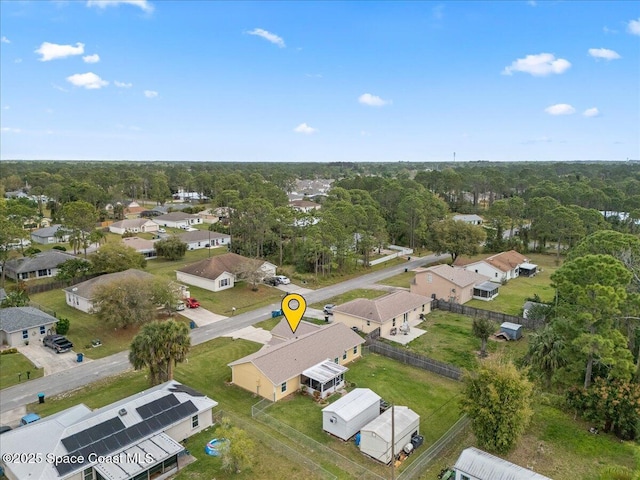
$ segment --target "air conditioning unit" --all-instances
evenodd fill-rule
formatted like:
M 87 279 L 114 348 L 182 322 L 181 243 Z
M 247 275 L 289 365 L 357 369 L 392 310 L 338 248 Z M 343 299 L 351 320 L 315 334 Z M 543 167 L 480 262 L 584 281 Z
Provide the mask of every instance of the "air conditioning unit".
M 330 417 L 329 421 L 334 424 L 337 423 L 337 418 L 335 416 L 331 416 L 333 417 Z

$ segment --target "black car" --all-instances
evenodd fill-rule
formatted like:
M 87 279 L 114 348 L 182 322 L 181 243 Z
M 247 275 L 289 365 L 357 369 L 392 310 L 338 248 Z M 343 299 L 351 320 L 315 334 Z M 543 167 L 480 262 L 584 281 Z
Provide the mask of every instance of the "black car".
M 12 427 L 8 426 L 0 426 L 0 434 L 4 433 L 8 431 L 12 430 Z
M 49 335 L 44 337 L 43 342 L 45 346 L 51 348 L 57 352 L 55 353 L 63 353 L 68 351 L 73 348 L 73 343 L 71 342 L 65 337 L 61 335 Z
M 279 285 L 280 283 L 279 279 L 275 277 L 267 277 L 264 279 L 264 283 L 268 285 L 275 286 Z

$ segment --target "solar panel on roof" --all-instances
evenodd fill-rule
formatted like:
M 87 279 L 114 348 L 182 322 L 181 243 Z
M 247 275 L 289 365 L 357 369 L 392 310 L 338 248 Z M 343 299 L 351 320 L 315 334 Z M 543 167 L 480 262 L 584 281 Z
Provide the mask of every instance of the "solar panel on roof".
M 76 436 L 77 435 L 72 435 L 61 440 L 66 450 L 70 452 L 75 450 L 81 447 L 81 445 Z
M 105 440 L 100 440 L 92 445 L 94 451 L 98 456 L 102 456 L 107 454 L 110 452 L 109 448 L 105 442 Z
M 148 418 L 151 416 L 156 415 L 166 410 L 168 410 L 180 403 L 178 399 L 173 394 L 169 394 L 146 404 L 136 408 L 136 410 L 140 416 L 144 419 Z

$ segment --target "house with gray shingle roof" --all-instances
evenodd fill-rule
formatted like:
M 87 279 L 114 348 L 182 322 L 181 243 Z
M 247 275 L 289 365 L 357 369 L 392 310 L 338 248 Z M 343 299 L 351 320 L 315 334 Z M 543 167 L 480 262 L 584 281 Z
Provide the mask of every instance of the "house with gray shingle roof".
M 379 327 L 381 336 L 392 335 L 392 330 L 402 331 L 405 325 L 412 327 L 418 325 L 426 314 L 430 313 L 431 300 L 424 296 L 400 290 L 375 299 L 358 298 L 333 308 L 333 321 L 369 333 Z
M 55 277 L 61 264 L 69 260 L 78 258 L 74 256 L 57 250 L 53 250 L 40 253 L 32 257 L 26 257 L 10 260 L 6 262 L 5 267 L 6 276 L 14 280 L 20 280 L 27 281 L 33 279 L 51 277 Z
M 178 236 L 183 243 L 187 244 L 187 249 L 192 250 L 204 248 L 215 248 L 229 245 L 231 243 L 231 239 L 230 235 L 206 230 L 194 230 L 196 231 L 185 232 L 178 235 Z
M 98 286 L 120 281 L 126 278 L 136 278 L 146 281 L 153 281 L 154 275 L 135 269 L 129 269 L 124 271 L 102 275 L 77 284 L 64 289 L 67 305 L 87 313 L 93 313 L 93 302 L 92 300 L 95 290 Z
M 190 227 L 190 226 L 203 223 L 203 219 L 199 216 L 182 212 L 171 212 L 166 214 L 155 217 L 153 220 L 163 227 L 177 228 L 181 228 L 185 229 Z
M 491 300 L 498 295 L 499 284 L 489 281 L 490 277 L 459 267 L 455 267 L 445 264 L 424 268 L 418 268 L 410 286 L 411 292 L 426 296 L 432 299 L 442 299 L 454 303 L 463 304 L 474 298 L 485 300 Z M 485 286 L 489 292 L 485 294 Z
M 67 242 L 69 239 L 69 233 L 59 224 L 54 224 L 54 225 L 36 230 L 31 233 L 31 238 L 32 242 L 40 244 L 50 244 L 62 242 Z
M 127 232 L 136 233 L 150 233 L 157 232 L 159 228 L 159 224 L 147 218 L 135 218 L 133 219 L 126 219 L 114 223 L 109 226 L 109 231 L 121 235 Z
M 57 319 L 54 317 L 33 307 L 10 307 L 0 309 L 0 345 L 7 345 L 10 347 L 15 347 L 23 345 L 27 341 L 39 341 L 45 336 L 54 332 Z
M 232 371 L 232 383 L 238 386 L 272 401 L 277 401 L 303 388 L 311 393 L 316 392 L 322 397 L 344 386 L 344 374 L 348 369 L 345 365 L 361 356 L 361 346 L 364 342 L 363 338 L 341 323 L 334 323 L 272 346 L 265 346 L 259 351 L 228 364 Z

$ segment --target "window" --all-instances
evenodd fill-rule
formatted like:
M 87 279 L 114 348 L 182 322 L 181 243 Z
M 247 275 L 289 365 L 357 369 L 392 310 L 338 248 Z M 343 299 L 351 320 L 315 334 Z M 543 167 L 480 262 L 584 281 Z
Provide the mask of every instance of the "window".
M 28 339 L 28 330 L 23 330 L 22 333 L 22 338 L 24 339 Z
M 198 415 L 194 415 L 191 420 L 192 420 L 192 428 L 197 428 L 199 425 L 199 417 Z
M 367 320 L 367 326 L 370 326 L 371 324 L 369 320 Z
M 94 480 L 94 473 L 93 468 L 88 468 L 83 471 L 82 478 L 84 480 Z
M 432 275 L 430 272 L 427 276 L 427 281 L 428 283 L 432 283 Z
M 392 321 L 392 326 L 395 327 L 396 325 L 396 320 L 394 317 Z
M 338 364 L 339 363 L 339 359 L 337 356 L 334 360 L 334 363 Z
M 282 393 L 286 392 L 287 388 L 287 383 L 286 381 L 281 384 L 281 391 Z
M 467 476 L 463 474 L 462 473 L 460 479 L 463 480 L 469 480 L 471 479 Z
M 230 285 L 228 284 L 230 283 L 228 278 L 224 278 L 226 279 L 221 279 L 219 282 L 219 287 L 222 287 Z
M 346 350 L 343 354 L 343 360 L 346 360 L 347 358 L 347 354 Z
M 46 331 L 45 326 L 40 326 L 40 334 L 43 335 L 47 332 Z
M 496 278 L 498 277 L 498 273 L 497 272 L 494 274 Z
M 408 320 L 408 316 L 409 316 L 408 312 L 406 313 L 404 313 L 403 316 L 404 323 L 406 323 Z
M 355 347 L 354 345 L 353 352 L 354 355 L 357 354 L 358 350 L 358 346 L 356 345 Z

